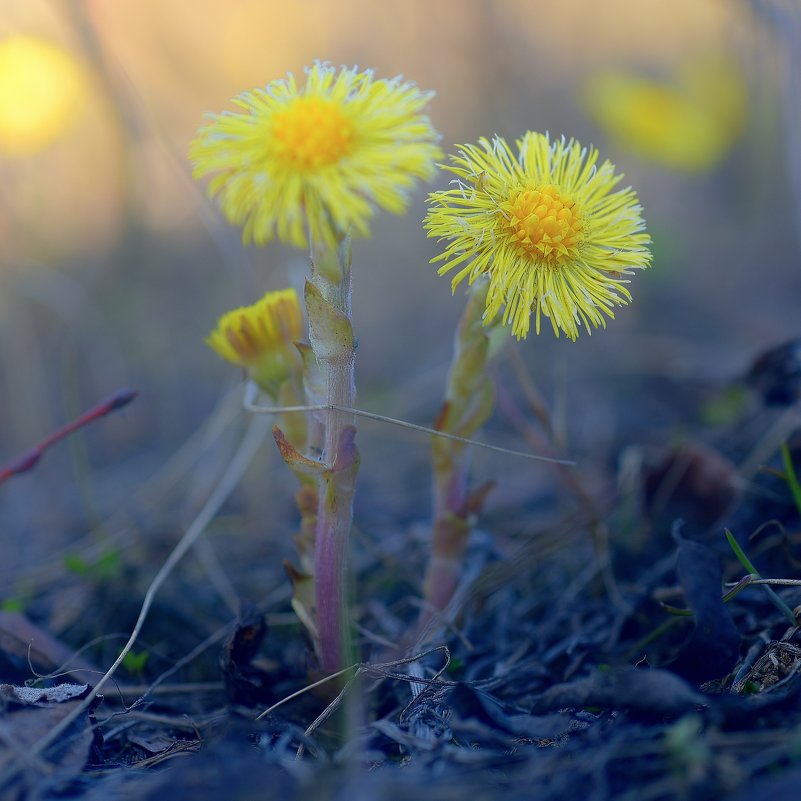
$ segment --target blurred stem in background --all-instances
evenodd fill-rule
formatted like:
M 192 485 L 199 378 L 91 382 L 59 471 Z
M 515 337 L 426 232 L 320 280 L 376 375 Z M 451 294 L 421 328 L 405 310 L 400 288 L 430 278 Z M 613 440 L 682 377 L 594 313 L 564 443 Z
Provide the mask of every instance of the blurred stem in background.
M 785 4 L 777 3 L 769 3 L 762 1 L 757 3 L 764 6 L 774 25 L 776 33 L 783 45 L 782 50 L 784 89 L 783 105 L 785 124 L 785 134 L 790 181 L 795 201 L 796 239 L 801 248 L 801 140 L 798 133 L 801 128 L 801 4 L 790 2 Z

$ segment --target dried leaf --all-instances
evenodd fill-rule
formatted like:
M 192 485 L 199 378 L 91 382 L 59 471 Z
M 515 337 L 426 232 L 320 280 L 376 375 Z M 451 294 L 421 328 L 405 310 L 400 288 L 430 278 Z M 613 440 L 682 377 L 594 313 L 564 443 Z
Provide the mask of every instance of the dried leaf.
M 649 670 L 628 668 L 603 672 L 599 671 L 588 677 L 551 687 L 537 699 L 531 713 L 539 713 L 571 707 L 597 706 L 609 709 L 627 710 L 632 716 L 642 719 L 650 719 L 681 715 L 707 705 L 708 699 L 684 681 L 668 671 L 655 669 Z
M 23 768 L 11 780 L 11 784 L 0 788 L 2 799 L 24 797 L 27 789 L 38 784 L 42 775 L 48 775 L 51 781 L 65 786 L 82 771 L 95 741 L 92 712 L 88 711 L 79 717 L 43 756 L 32 756 L 28 753 L 32 745 L 44 737 L 93 690 L 89 685 L 64 684 L 49 688 L 39 689 L 5 684 L 0 686 L 0 776 L 10 767 Z
M 245 605 L 241 612 L 235 629 L 225 641 L 220 659 L 220 664 L 230 703 L 249 706 L 271 700 L 272 696 L 268 688 L 271 683 L 269 675 L 264 671 L 251 665 L 267 633 L 267 628 L 263 614 L 255 606 Z
M 282 457 L 290 469 L 304 475 L 319 475 L 324 469 L 324 465 L 320 462 L 309 458 L 300 453 L 286 437 L 282 430 L 277 425 L 272 427 L 272 432 L 277 446 Z
M 694 612 L 695 628 L 683 646 L 680 655 L 670 666 L 671 671 L 696 684 L 724 676 L 731 671 L 738 657 L 741 637 L 733 621 L 728 607 L 723 604 L 721 597 L 722 577 L 718 556 L 706 545 L 682 538 L 678 545 L 677 572 L 689 606 Z

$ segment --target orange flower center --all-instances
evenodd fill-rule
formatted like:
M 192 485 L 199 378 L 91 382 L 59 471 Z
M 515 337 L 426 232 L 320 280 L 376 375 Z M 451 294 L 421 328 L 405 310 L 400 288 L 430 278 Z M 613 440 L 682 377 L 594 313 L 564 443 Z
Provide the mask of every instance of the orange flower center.
M 337 103 L 326 98 L 316 97 L 298 97 L 287 108 L 275 113 L 272 130 L 275 141 L 278 157 L 299 171 L 312 171 L 339 161 L 351 152 L 354 141 L 354 127 Z
M 509 201 L 501 207 L 505 213 L 504 225 L 509 235 L 520 250 L 553 264 L 576 257 L 582 239 L 583 225 L 578 206 L 555 185 L 546 184 L 532 188 L 525 188 L 512 195 Z

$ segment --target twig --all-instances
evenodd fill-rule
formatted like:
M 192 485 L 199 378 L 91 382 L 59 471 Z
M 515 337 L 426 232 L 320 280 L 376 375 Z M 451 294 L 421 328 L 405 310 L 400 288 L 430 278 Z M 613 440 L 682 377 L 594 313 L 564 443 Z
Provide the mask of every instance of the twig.
M 359 663 L 356 663 L 326 676 L 323 678 L 292 693 L 260 713 L 255 719 L 257 721 L 262 719 L 280 707 L 297 697 L 303 694 L 345 674 L 360 667 Z
M 753 575 L 744 577 L 747 579 L 746 586 L 762 584 L 789 586 L 801 586 L 801 580 L 765 578 L 758 578 Z M 742 583 L 743 579 L 739 582 L 728 582 L 725 586 L 735 587 Z

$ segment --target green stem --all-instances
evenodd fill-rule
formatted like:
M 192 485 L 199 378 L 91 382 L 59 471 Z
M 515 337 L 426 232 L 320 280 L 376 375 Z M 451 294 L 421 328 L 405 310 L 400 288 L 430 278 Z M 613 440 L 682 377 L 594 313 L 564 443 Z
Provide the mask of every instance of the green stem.
M 481 501 L 481 493 L 471 493 L 468 484 L 470 449 L 463 443 L 436 437 L 432 441 L 433 502 L 432 551 L 423 582 L 423 594 L 426 604 L 419 624 L 424 625 L 430 619 L 432 610 L 443 610 L 454 595 L 461 573 L 470 530 L 469 518 Z M 453 358 L 448 376 L 444 403 L 435 427 L 440 431 L 465 437 L 471 436 L 486 422 L 494 407 L 494 390 L 486 371 L 490 353 L 489 329 L 483 326 L 482 318 L 485 308 L 487 285 L 483 282 L 474 285 L 456 333 Z
M 785 479 L 791 491 L 797 510 L 801 515 L 801 488 L 795 471 L 789 446 L 786 443 L 782 445 L 781 452 L 784 469 Z

